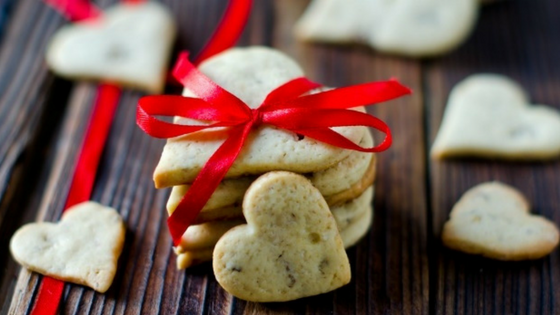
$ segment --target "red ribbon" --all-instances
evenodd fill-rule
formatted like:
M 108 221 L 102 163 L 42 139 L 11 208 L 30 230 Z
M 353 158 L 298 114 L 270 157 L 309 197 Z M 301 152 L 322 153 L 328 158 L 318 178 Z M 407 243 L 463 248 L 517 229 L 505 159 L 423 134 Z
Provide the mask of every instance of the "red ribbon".
M 236 0 L 230 1 L 226 10 L 221 19 L 220 23 L 209 40 L 196 59 L 195 64 L 199 63 L 214 55 L 234 46 L 241 35 L 250 15 L 252 7 L 252 0 Z
M 263 124 L 271 125 L 303 135 L 336 147 L 364 152 L 379 152 L 389 148 L 392 140 L 389 127 L 377 118 L 349 108 L 387 101 L 412 93 L 409 89 L 395 80 L 362 84 L 308 95 L 304 94 L 321 86 L 305 78 L 298 78 L 288 82 L 271 92 L 257 109 L 251 109 L 237 97 L 222 88 L 198 71 L 194 65 L 188 61 L 188 53 L 182 53 L 174 69 L 174 76 L 199 98 L 193 98 L 178 96 L 148 96 L 140 99 L 137 111 L 137 123 L 144 132 L 156 138 L 172 138 L 211 128 L 228 127 L 229 136 L 207 162 L 174 212 L 168 219 L 168 226 L 175 245 L 179 245 L 182 235 L 195 219 L 226 174 L 239 154 L 251 130 Z M 365 126 L 374 128 L 386 134 L 382 143 L 372 148 L 362 148 L 330 128 L 341 126 Z M 158 120 L 153 116 L 178 116 L 187 118 L 215 122 L 209 125 L 180 125 Z
M 100 9 L 99 9 L 88 0 L 43 0 L 57 10 L 61 14 L 71 21 L 80 21 L 85 20 L 91 18 L 99 17 L 102 13 Z
M 83 141 L 75 172 L 72 180 L 64 211 L 76 204 L 89 200 L 94 185 L 97 168 L 110 128 L 120 95 L 120 89 L 116 86 L 104 84 L 99 87 L 96 101 L 86 134 Z M 39 289 L 39 293 L 34 307 L 31 313 L 33 315 L 52 315 L 57 313 L 58 306 L 60 302 L 64 288 L 64 282 L 50 277 L 44 277 Z
M 120 89 L 116 86 L 104 84 L 99 87 L 97 97 L 87 131 L 84 137 L 80 153 L 70 187 L 65 206 L 63 211 L 81 202 L 89 200 L 94 185 L 97 168 L 111 125 L 120 95 Z M 50 277 L 43 277 L 38 293 L 37 299 L 30 315 L 52 315 L 57 313 L 64 289 L 64 282 Z M 68 19 L 72 21 L 79 21 L 101 16 L 101 11 L 87 0 L 45 0 L 46 3 L 52 6 Z
M 90 121 L 90 125 L 83 142 L 82 147 L 66 204 L 65 209 L 80 202 L 89 200 L 94 183 L 98 164 L 111 124 L 118 101 L 120 92 L 119 87 L 108 85 L 101 85 L 98 92 L 94 111 Z M 197 60 L 201 61 L 232 46 L 238 39 L 250 14 L 252 0 L 231 0 L 218 28 Z M 43 277 L 38 293 L 36 301 L 31 313 L 33 315 L 52 315 L 57 313 L 64 289 L 64 282 L 48 277 Z M 87 0 L 43 0 L 71 21 L 80 21 L 101 16 L 102 12 Z M 122 0 L 129 3 L 137 3 L 145 0 Z

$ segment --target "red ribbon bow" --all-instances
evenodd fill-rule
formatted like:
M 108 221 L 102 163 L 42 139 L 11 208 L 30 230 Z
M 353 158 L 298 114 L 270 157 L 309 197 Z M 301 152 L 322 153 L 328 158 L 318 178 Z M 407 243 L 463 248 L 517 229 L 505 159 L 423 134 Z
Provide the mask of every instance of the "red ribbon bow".
M 175 245 L 179 244 L 183 234 L 195 219 L 226 174 L 239 154 L 251 130 L 262 124 L 272 125 L 337 147 L 364 152 L 378 152 L 388 149 L 392 142 L 390 130 L 384 122 L 368 114 L 348 109 L 386 101 L 411 93 L 409 89 L 395 80 L 369 83 L 331 90 L 314 94 L 303 95 L 321 86 L 305 78 L 298 78 L 288 82 L 272 91 L 258 108 L 252 109 L 235 96 L 222 88 L 198 71 L 194 65 L 188 61 L 188 54 L 182 52 L 172 74 L 199 98 L 176 96 L 148 96 L 140 99 L 137 110 L 137 123 L 144 132 L 156 138 L 172 138 L 211 128 L 228 127 L 229 136 L 207 162 L 174 212 L 168 219 L 168 225 Z M 362 148 L 330 128 L 341 126 L 365 126 L 377 129 L 386 134 L 382 143 L 372 148 Z M 158 120 L 153 116 L 174 116 L 215 122 L 207 126 L 174 124 Z

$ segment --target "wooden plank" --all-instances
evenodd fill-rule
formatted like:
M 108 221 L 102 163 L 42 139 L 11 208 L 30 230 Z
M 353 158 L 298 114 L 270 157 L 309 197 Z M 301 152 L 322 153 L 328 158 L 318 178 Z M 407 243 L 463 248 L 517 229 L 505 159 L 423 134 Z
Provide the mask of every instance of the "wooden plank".
M 4 32 L 4 30 L 6 25 L 8 21 L 14 4 L 14 0 L 5 0 L 0 3 L 0 37 Z
M 378 106 L 370 112 L 389 123 L 393 130 L 396 141 L 392 149 L 379 155 L 379 170 L 376 187 L 374 225 L 368 237 L 355 248 L 349 251 L 354 277 L 349 285 L 332 293 L 295 302 L 270 305 L 250 303 L 235 303 L 233 313 L 260 314 L 268 313 L 345 314 L 351 313 L 392 314 L 427 314 L 429 291 L 428 260 L 426 244 L 427 238 L 427 209 L 425 197 L 425 159 L 420 65 L 413 61 L 379 55 L 363 47 L 339 47 L 327 45 L 314 45 L 298 43 L 292 36 L 292 27 L 308 2 L 296 0 L 275 0 L 274 5 L 274 21 L 272 45 L 287 53 L 298 60 L 309 78 L 331 86 L 341 86 L 397 77 L 418 92 L 412 97 Z
M 119 270 L 131 270 L 119 274 L 111 291 L 105 295 L 96 294 L 84 288 L 67 286 L 63 308 L 63 312 L 92 312 L 131 313 L 138 312 L 148 303 L 152 303 L 145 308 L 155 311 L 160 305 L 158 298 L 162 293 L 172 301 L 178 299 L 182 291 L 184 272 L 176 271 L 169 238 L 166 229 L 163 211 L 168 191 L 155 191 L 151 182 L 151 173 L 164 143 L 145 136 L 135 125 L 135 107 L 140 94 L 128 92 L 122 96 L 121 102 L 104 156 L 93 199 L 121 209 L 129 227 L 127 242 Z M 70 105 L 71 112 L 77 111 L 83 115 L 79 117 L 74 114 L 68 114 L 65 118 L 63 132 L 59 136 L 67 146 L 59 146 L 54 154 L 52 169 L 43 172 L 49 174 L 49 183 L 42 190 L 45 196 L 40 203 L 42 208 L 37 215 L 38 220 L 56 221 L 60 215 L 73 169 L 76 150 L 79 146 L 84 129 L 87 125 L 87 117 L 94 100 L 95 89 L 91 84 L 77 89 L 74 94 L 88 94 L 90 98 L 74 97 Z M 29 311 L 40 277 L 22 270 L 15 288 L 9 287 L 15 291 L 9 313 L 23 314 Z M 164 289 L 152 285 L 167 268 L 170 276 L 176 279 L 178 286 Z M 215 0 L 207 4 L 216 8 L 213 20 L 204 21 L 198 18 L 198 23 L 215 23 L 219 18 L 223 10 Z M 205 292 L 205 285 L 197 285 L 185 292 L 187 299 L 196 299 L 195 291 Z M 196 10 L 190 11 L 193 16 L 211 16 L 205 9 L 204 2 L 199 2 Z M 159 259 L 155 269 L 148 263 L 156 252 L 160 258 L 162 252 L 167 253 L 167 259 Z M 137 181 L 140 175 L 143 179 L 143 188 L 131 185 Z M 170 2 L 171 7 L 178 8 L 184 5 L 183 1 Z M 80 125 L 79 132 L 68 130 L 69 126 L 74 126 Z M 192 19 L 181 19 L 181 26 L 183 21 L 191 23 Z M 63 135 L 73 135 L 65 141 Z M 185 35 L 179 41 L 186 42 Z M 139 260 L 143 265 L 136 267 Z M 154 269 L 158 272 L 150 274 Z M 206 275 L 202 277 L 204 284 Z M 159 250 L 155 252 L 156 244 Z M 106 157 L 118 157 L 113 159 Z
M 428 238 L 424 137 L 420 66 L 417 62 L 379 55 L 367 49 L 357 47 L 347 48 L 296 43 L 291 34 L 291 27 L 307 2 L 293 0 L 255 1 L 255 9 L 241 44 L 270 44 L 287 52 L 299 61 L 312 79 L 333 86 L 339 86 L 397 77 L 417 91 L 414 96 L 378 106 L 370 111 L 390 124 L 396 140 L 393 149 L 380 155 L 375 204 L 376 209 L 373 230 L 357 247 L 348 251 L 354 276 L 351 284 L 332 293 L 288 303 L 261 304 L 244 302 L 231 297 L 217 283 L 208 264 L 185 271 L 177 271 L 165 222 L 164 208 L 168 190 L 154 190 L 151 176 L 164 141 L 149 138 L 136 127 L 134 119 L 135 105 L 141 94 L 126 91 L 123 95 L 101 164 L 92 199 L 117 208 L 125 219 L 128 229 L 125 249 L 119 262 L 118 274 L 111 289 L 104 295 L 79 286 L 67 285 L 62 310 L 63 314 L 264 314 L 386 313 L 395 314 L 428 314 L 429 283 L 427 245 Z M 95 90 L 94 86 L 81 84 L 75 89 L 59 138 L 67 146 L 60 146 L 52 155 L 52 171 L 44 170 L 49 180 L 45 187 L 37 189 L 36 193 L 44 192 L 38 219 L 57 220 L 64 202 L 78 145 Z M 179 17 L 180 33 L 179 46 L 199 49 L 211 32 L 223 9 L 224 1 L 195 1 L 169 0 L 168 4 Z M 13 296 L 10 313 L 24 314 L 29 310 L 39 276 L 22 271 Z M 76 128 L 77 132 L 68 134 L 67 130 Z M 34 211 L 26 207 L 25 212 Z
M 48 72 L 43 61 L 43 55 L 48 39 L 63 21 L 50 9 L 36 0 L 23 0 L 19 1 L 1 1 L 1 25 L 0 68 L 3 74 L 0 78 L 0 139 L 0 266 L 4 276 L 0 279 L 0 312 L 6 311 L 17 273 L 17 269 L 8 252 L 9 239 L 15 230 L 23 221 L 31 219 L 36 211 L 28 212 L 20 211 L 21 201 L 27 197 L 38 179 L 33 173 L 37 171 L 47 143 L 53 133 L 53 128 L 62 115 L 68 92 L 69 84 L 54 79 Z M 28 177 L 32 180 L 24 184 L 24 177 Z
M 64 124 L 58 133 L 57 142 L 57 150 L 52 161 L 52 169 L 48 172 L 49 176 L 42 195 L 36 194 L 33 199 L 39 199 L 40 201 L 34 200 L 30 202 L 28 211 L 34 213 L 35 207 L 39 208 L 37 212 L 37 219 L 42 220 L 55 221 L 60 215 L 69 186 L 69 178 L 71 178 L 79 146 L 75 144 L 80 142 L 85 130 L 84 122 L 90 114 L 91 106 L 83 106 L 92 103 L 95 96 L 95 88 L 90 85 L 82 85 L 75 90 L 72 97 L 71 103 L 81 105 L 79 106 L 71 106 L 64 120 Z M 11 314 L 24 314 L 29 307 L 29 301 L 33 295 L 36 283 L 40 277 L 21 269 L 18 280 L 12 300 L 10 311 Z
M 433 314 L 558 314 L 560 310 L 560 294 L 558 288 L 560 281 L 559 254 L 557 250 L 550 256 L 534 262 L 498 262 L 454 252 L 442 248 L 439 239 L 442 227 L 452 206 L 464 192 L 473 186 L 484 181 L 499 180 L 519 188 L 533 205 L 533 212 L 544 215 L 560 225 L 560 189 L 560 163 L 556 161 L 548 163 L 509 163 L 496 161 L 462 159 L 451 161 L 431 161 L 431 203 L 433 207 L 433 248 L 434 258 L 432 266 Z M 427 64 L 426 75 L 430 143 L 432 143 L 438 129 L 450 89 L 458 82 L 471 74 L 483 72 L 493 72 L 509 75 L 524 86 L 535 103 L 542 103 L 560 108 L 560 91 L 557 86 L 560 78 L 560 65 L 554 61 L 560 53 L 560 43 L 556 32 L 560 27 L 557 13 L 560 9 L 558 2 L 552 1 L 527 2 L 523 1 L 508 1 L 483 8 L 477 29 L 467 44 L 455 53 Z
M 2 70 L 2 76 L 0 82 L 0 131 L 0 198 L 2 197 L 10 179 L 11 172 L 18 159 L 29 144 L 38 125 L 45 102 L 47 91 L 52 85 L 54 79 L 48 73 L 43 61 L 43 52 L 47 44 L 47 40 L 60 25 L 61 21 L 52 11 L 44 5 L 32 0 L 25 0 L 17 3 L 13 18 L 3 38 L 0 53 L 0 66 Z M 27 23 L 33 19 L 36 23 Z

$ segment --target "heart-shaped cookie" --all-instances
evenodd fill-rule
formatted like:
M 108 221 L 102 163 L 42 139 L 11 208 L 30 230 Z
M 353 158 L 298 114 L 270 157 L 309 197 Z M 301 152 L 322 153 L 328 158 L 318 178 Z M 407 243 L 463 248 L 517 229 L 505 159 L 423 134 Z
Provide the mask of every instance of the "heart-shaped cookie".
M 221 237 L 229 230 L 234 227 L 245 223 L 242 216 L 240 218 L 206 222 L 201 224 L 191 225 L 182 236 L 181 243 L 174 249 L 177 254 L 189 251 L 193 251 L 208 248 L 213 248 Z M 357 198 L 338 206 L 329 207 L 333 215 L 342 239 L 344 247 L 348 249 L 348 244 L 345 239 L 343 231 L 352 226 L 356 222 L 361 220 L 366 212 L 370 211 L 375 187 L 371 186 Z M 368 230 L 363 228 L 353 229 L 360 238 Z
M 120 85 L 135 87 L 151 93 L 161 93 L 165 83 L 168 63 L 172 46 L 176 32 L 176 27 L 171 14 L 168 9 L 158 2 L 145 1 L 137 3 L 120 3 L 105 11 L 102 17 L 73 24 L 62 27 L 53 37 L 48 48 L 46 56 L 47 63 L 54 72 L 62 76 L 74 79 L 90 79 L 114 82 Z
M 461 44 L 468 36 L 474 27 L 478 10 L 478 0 L 352 0 L 314 0 L 296 25 L 296 36 L 303 40 L 320 41 L 339 43 L 350 43 L 355 42 L 367 44 L 378 50 L 385 52 L 415 57 L 425 57 L 441 54 L 449 51 Z
M 546 159 L 558 157 L 560 153 L 560 112 L 550 107 L 544 106 L 531 106 L 522 88 L 514 82 L 503 76 L 487 74 L 481 74 L 469 77 L 455 87 L 451 93 L 441 126 L 431 152 L 432 156 L 438 158 L 461 156 L 472 156 L 511 159 Z
M 244 215 L 248 224 L 235 227 L 224 235 L 218 242 L 215 248 L 213 258 L 213 269 L 217 280 L 226 291 L 239 298 L 259 302 L 287 301 L 328 292 L 344 285 L 350 281 L 350 268 L 347 256 L 334 219 L 326 203 L 317 189 L 303 176 L 287 172 L 272 172 L 262 176 L 253 183 L 247 192 L 243 203 Z
M 513 188 L 498 182 L 490 182 L 481 184 L 467 191 L 453 208 L 450 214 L 450 220 L 444 225 L 442 237 L 444 243 L 447 247 L 468 253 L 482 255 L 490 258 L 502 260 L 516 260 L 537 259 L 547 255 L 559 244 L 559 233 L 557 227 L 551 222 L 543 217 L 530 214 L 528 203 L 521 193 Z
M 370 205 L 366 205 L 362 212 L 358 217 L 353 219 L 351 223 L 344 228 L 340 230 L 340 236 L 346 249 L 354 245 L 366 235 L 373 221 L 373 207 Z M 203 263 L 207 262 L 212 260 L 213 251 L 215 244 L 208 243 L 208 247 L 189 250 L 185 250 L 179 251 L 176 247 L 177 259 L 177 269 L 182 270 Z M 213 222 L 209 224 L 215 225 L 215 228 L 225 228 L 228 223 L 220 222 Z M 219 235 L 222 236 L 223 233 Z
M 301 138 L 294 133 L 271 126 L 263 125 L 251 133 L 241 152 L 225 177 L 237 177 L 250 174 L 259 175 L 270 171 L 283 170 L 301 173 L 307 173 L 325 170 L 347 157 L 351 151 L 332 146 L 307 137 Z M 303 76 L 303 72 L 295 62 L 279 51 L 264 47 L 251 47 L 231 49 L 206 60 L 199 68 L 202 73 L 239 98 L 252 108 L 260 106 L 270 92 L 281 85 L 293 79 Z M 228 135 L 227 132 L 213 129 L 192 133 L 185 136 L 169 139 L 164 147 L 162 155 L 154 173 L 154 181 L 157 188 L 161 188 L 192 183 L 200 171 L 212 155 L 224 142 Z M 367 129 L 361 126 L 353 127 L 335 127 L 334 130 L 357 144 L 362 139 Z M 179 123 L 198 124 L 205 123 L 182 118 L 175 120 Z M 185 90 L 184 96 L 193 96 L 191 91 Z M 362 106 L 357 110 L 366 111 Z
M 58 224 L 45 222 L 28 224 L 20 228 L 13 236 L 10 243 L 10 250 L 15 260 L 27 269 L 61 280 L 88 286 L 99 292 L 103 293 L 110 287 L 117 269 L 117 262 L 123 247 L 125 232 L 125 227 L 120 216 L 115 210 L 93 202 L 84 202 L 67 210 Z

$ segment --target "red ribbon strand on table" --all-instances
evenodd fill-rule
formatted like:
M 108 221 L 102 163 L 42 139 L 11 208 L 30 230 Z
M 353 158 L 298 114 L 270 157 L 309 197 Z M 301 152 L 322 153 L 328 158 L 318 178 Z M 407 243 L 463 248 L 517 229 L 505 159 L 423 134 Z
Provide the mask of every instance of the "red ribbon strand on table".
M 113 118 L 121 90 L 117 86 L 109 85 L 100 85 L 98 92 L 95 108 L 90 120 L 90 124 L 84 139 L 78 162 L 72 181 L 65 209 L 80 202 L 89 200 L 94 183 L 98 165 Z M 197 60 L 199 62 L 234 45 L 241 33 L 248 19 L 252 5 L 252 0 L 230 0 L 228 7 L 216 31 L 203 50 Z M 31 312 L 32 315 L 53 315 L 57 313 L 64 289 L 64 282 L 48 277 L 43 277 L 34 306 Z M 71 21 L 80 21 L 101 16 L 102 12 L 87 0 L 44 0 Z M 123 0 L 123 2 L 138 3 L 146 0 Z
M 99 86 L 97 97 L 87 131 L 84 138 L 64 210 L 65 211 L 70 207 L 81 202 L 89 200 L 95 180 L 97 169 L 117 106 L 120 95 L 120 89 L 112 85 L 104 84 Z M 58 306 L 60 302 L 64 288 L 64 282 L 48 277 L 44 277 L 39 289 L 39 293 L 34 307 L 31 313 L 33 315 L 52 315 L 57 313 Z
M 97 17 L 103 13 L 99 9 L 88 0 L 43 0 L 48 4 L 58 11 L 61 14 L 71 21 L 79 21 Z
M 196 59 L 194 64 L 198 64 L 206 59 L 227 49 L 235 45 L 242 33 L 249 18 L 252 7 L 253 0 L 233 0 L 235 1 L 230 1 L 226 10 L 221 19 L 220 23 L 209 40 Z
M 155 138 L 172 138 L 211 128 L 228 127 L 229 136 L 207 162 L 174 212 L 168 219 L 168 226 L 175 245 L 179 245 L 182 235 L 195 219 L 226 174 L 239 154 L 251 130 L 263 124 L 275 126 L 319 141 L 336 147 L 364 152 L 377 152 L 385 150 L 391 146 L 391 133 L 387 125 L 376 117 L 349 109 L 358 106 L 365 106 L 394 99 L 412 92 L 395 80 L 369 83 L 304 95 L 321 86 L 305 78 L 299 78 L 292 80 L 272 91 L 258 108 L 252 109 L 235 96 L 213 82 L 199 71 L 188 59 L 188 53 L 182 53 L 174 69 L 175 78 L 199 98 L 193 98 L 178 96 L 147 96 L 140 99 L 137 111 L 137 123 L 142 130 Z M 379 145 L 372 148 L 362 148 L 330 128 L 342 126 L 365 126 L 374 128 L 385 133 L 385 138 Z M 178 116 L 197 120 L 212 121 L 208 126 L 174 124 L 159 120 L 154 116 Z

